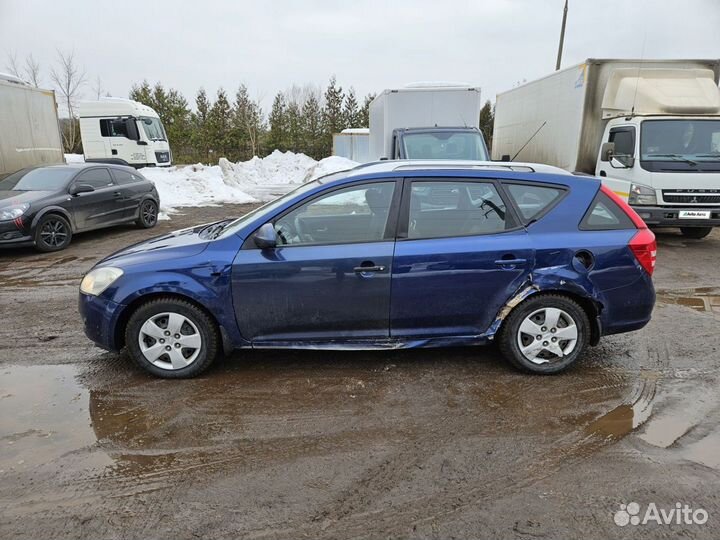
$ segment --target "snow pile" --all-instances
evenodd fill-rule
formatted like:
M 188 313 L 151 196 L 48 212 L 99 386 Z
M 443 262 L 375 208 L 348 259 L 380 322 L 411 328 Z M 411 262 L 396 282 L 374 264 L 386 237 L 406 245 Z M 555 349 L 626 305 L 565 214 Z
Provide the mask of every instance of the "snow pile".
M 156 185 L 161 201 L 161 219 L 183 207 L 211 206 L 225 204 L 239 204 L 270 200 L 291 190 L 297 185 L 334 172 L 354 168 L 359 163 L 337 156 L 333 156 L 317 161 L 302 153 L 282 152 L 277 150 L 264 158 L 254 157 L 249 161 L 233 163 L 221 157 L 217 166 L 200 165 L 144 168 L 139 171 Z M 67 163 L 79 163 L 84 161 L 83 156 L 76 154 L 65 154 Z

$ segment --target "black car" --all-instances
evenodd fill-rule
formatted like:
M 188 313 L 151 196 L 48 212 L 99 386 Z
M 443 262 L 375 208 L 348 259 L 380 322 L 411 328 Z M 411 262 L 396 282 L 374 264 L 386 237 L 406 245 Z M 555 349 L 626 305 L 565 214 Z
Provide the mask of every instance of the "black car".
M 22 169 L 4 178 L 0 183 L 0 247 L 10 246 L 33 245 L 40 251 L 57 251 L 68 247 L 73 234 L 134 221 L 142 228 L 152 228 L 158 222 L 159 196 L 154 184 L 145 178 L 133 168 L 117 165 L 83 164 L 55 165 Z

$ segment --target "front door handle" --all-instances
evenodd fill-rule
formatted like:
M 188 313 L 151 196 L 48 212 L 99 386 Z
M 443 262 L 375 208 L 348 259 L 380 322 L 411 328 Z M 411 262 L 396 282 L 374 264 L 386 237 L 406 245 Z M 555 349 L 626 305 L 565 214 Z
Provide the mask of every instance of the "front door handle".
M 386 267 L 381 265 L 378 265 L 374 266 L 359 266 L 354 268 L 354 272 L 358 273 L 373 272 L 381 272 L 385 271 Z
M 509 266 L 514 266 L 523 265 L 527 263 L 527 259 L 517 258 L 509 258 L 507 259 L 500 259 L 495 261 L 495 264 L 502 267 Z

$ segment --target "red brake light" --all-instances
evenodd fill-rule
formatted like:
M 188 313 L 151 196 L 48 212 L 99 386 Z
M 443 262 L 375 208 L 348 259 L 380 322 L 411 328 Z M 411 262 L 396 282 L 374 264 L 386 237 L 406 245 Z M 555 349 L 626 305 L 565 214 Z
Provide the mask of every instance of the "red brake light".
M 634 254 L 639 263 L 650 276 L 652 276 L 656 263 L 657 246 L 655 236 L 642 219 L 625 201 L 605 185 L 601 185 L 601 190 L 621 208 L 628 216 L 639 230 L 631 239 L 628 245 Z

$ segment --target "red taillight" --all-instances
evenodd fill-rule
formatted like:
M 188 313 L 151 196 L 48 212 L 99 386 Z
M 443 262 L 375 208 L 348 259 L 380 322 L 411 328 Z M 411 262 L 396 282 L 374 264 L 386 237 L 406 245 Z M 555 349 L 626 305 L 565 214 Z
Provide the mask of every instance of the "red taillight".
M 640 264 L 648 274 L 652 276 L 656 263 L 656 258 L 657 248 L 655 236 L 648 228 L 642 228 L 635 234 L 628 244 Z
M 650 276 L 652 276 L 656 263 L 657 246 L 655 236 L 642 219 L 627 202 L 620 197 L 605 185 L 601 185 L 601 190 L 619 206 L 628 216 L 639 230 L 631 239 L 628 245 L 634 254 L 639 263 Z

